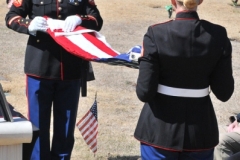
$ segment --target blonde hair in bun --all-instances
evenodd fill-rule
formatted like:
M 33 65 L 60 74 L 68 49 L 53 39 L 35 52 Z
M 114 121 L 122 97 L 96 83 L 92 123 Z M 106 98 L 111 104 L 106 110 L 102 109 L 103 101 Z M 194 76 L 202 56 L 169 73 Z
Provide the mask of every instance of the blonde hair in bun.
M 183 3 L 184 7 L 186 7 L 188 9 L 193 9 L 199 5 L 199 0 L 178 0 L 178 1 Z

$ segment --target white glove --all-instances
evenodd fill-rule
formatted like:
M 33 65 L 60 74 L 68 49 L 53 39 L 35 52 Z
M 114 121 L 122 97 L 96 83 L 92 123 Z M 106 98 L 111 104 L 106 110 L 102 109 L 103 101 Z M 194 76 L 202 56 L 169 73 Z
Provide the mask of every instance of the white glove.
M 46 32 L 47 28 L 48 28 L 47 21 L 45 18 L 38 16 L 34 18 L 31 22 L 28 28 L 30 34 L 35 35 L 36 35 L 36 32 L 39 31 Z
M 73 16 L 69 16 L 65 19 L 64 24 L 63 31 L 65 32 L 69 32 L 73 31 L 76 27 L 76 26 L 81 24 L 82 22 L 82 20 L 79 16 L 75 15 L 71 15 Z

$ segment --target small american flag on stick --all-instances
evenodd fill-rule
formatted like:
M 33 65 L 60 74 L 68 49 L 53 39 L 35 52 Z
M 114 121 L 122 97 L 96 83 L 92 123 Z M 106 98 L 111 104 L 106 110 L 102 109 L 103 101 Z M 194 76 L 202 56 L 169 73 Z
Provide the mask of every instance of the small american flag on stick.
M 91 108 L 90 109 L 84 116 L 77 124 L 77 126 L 83 137 L 83 138 L 87 144 L 93 152 L 94 153 L 98 152 L 97 151 L 97 139 L 98 129 L 97 112 L 97 103 L 96 98 L 95 96 L 95 100 Z

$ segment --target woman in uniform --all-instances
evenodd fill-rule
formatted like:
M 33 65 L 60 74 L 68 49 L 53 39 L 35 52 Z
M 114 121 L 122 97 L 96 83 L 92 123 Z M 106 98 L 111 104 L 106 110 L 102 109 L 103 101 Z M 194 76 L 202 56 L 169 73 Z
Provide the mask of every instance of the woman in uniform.
M 172 4 L 176 12 L 176 18 L 167 22 L 156 24 L 149 27 L 143 41 L 143 55 L 139 59 L 140 67 L 137 82 L 136 92 L 139 99 L 144 103 L 134 135 L 136 139 L 140 141 L 141 147 L 141 154 L 142 160 L 175 160 L 179 159 L 186 160 L 209 160 L 213 159 L 213 149 L 218 143 L 218 125 L 212 103 L 210 97 L 210 90 L 221 102 L 226 102 L 231 96 L 234 90 L 234 80 L 232 74 L 232 49 L 231 44 L 227 36 L 226 29 L 219 25 L 200 19 L 197 12 L 197 8 L 202 2 L 202 0 L 172 0 Z

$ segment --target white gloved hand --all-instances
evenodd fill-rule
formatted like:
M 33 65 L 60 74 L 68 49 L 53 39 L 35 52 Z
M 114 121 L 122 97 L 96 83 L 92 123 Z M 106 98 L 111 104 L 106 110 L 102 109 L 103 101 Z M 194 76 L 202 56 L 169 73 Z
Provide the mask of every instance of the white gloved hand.
M 48 28 L 47 21 L 45 18 L 38 16 L 34 18 L 31 22 L 28 28 L 30 34 L 35 35 L 36 35 L 36 32 L 39 31 L 46 32 L 47 28 Z
M 79 16 L 75 15 L 71 15 L 73 16 L 69 16 L 65 19 L 64 24 L 64 26 L 62 30 L 65 32 L 69 32 L 73 31 L 76 27 L 76 26 L 81 24 L 82 22 L 82 20 Z

